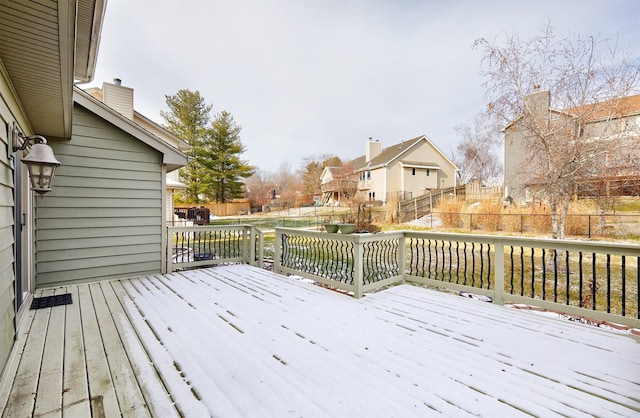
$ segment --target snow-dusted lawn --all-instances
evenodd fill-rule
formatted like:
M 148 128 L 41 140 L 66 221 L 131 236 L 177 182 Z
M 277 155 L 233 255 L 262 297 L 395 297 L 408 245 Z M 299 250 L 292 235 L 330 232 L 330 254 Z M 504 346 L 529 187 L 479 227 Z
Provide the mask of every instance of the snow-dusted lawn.
M 225 417 L 342 417 L 479 416 L 494 417 L 527 416 L 635 416 L 640 414 L 640 341 L 634 337 L 408 285 L 398 286 L 359 300 L 291 278 L 248 266 L 234 265 L 120 281 L 124 291 L 118 292 L 125 310 L 179 409 L 188 417 L 216 416 Z M 131 354 L 134 361 L 145 362 L 146 356 Z

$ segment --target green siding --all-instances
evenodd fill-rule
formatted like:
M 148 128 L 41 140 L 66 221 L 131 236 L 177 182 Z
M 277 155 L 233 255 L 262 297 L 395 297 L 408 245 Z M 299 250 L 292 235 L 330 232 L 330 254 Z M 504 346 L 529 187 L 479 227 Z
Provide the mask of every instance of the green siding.
M 41 287 L 157 273 L 161 271 L 162 231 L 163 224 L 162 203 L 162 157 L 160 153 L 85 109 L 76 104 L 73 117 L 73 134 L 70 141 L 52 142 L 55 154 L 62 164 L 58 169 L 52 192 L 37 201 L 36 251 L 37 267 L 37 286 Z
M 7 153 L 7 124 L 6 120 L 10 117 L 8 109 L 3 105 L 3 99 L 0 95 L 0 376 L 12 349 L 15 337 L 15 313 L 14 300 L 15 284 L 13 218 L 13 169 Z

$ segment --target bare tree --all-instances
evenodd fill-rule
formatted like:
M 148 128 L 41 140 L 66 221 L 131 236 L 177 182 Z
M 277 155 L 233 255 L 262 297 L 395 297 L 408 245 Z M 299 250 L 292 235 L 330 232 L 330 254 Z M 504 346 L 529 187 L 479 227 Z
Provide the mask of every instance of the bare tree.
M 638 91 L 640 68 L 638 58 L 620 52 L 615 43 L 591 37 L 556 38 L 550 22 L 533 38 L 521 41 L 517 34 L 503 36 L 493 42 L 481 38 L 473 45 L 483 52 L 482 73 L 487 79 L 485 85 L 490 101 L 490 110 L 507 126 L 506 131 L 518 132 L 517 139 L 524 153 L 523 166 L 527 184 L 541 190 L 550 207 L 552 219 L 552 233 L 554 238 L 563 238 L 565 222 L 570 199 L 582 183 L 602 175 L 602 170 L 608 170 L 612 155 L 628 153 L 629 137 L 623 133 L 620 121 L 625 113 L 623 98 Z
M 453 160 L 460 170 L 459 173 L 459 184 L 465 184 L 474 179 L 483 182 L 492 177 L 502 174 L 502 165 L 496 153 L 496 148 L 501 142 L 499 131 L 495 119 L 491 113 L 480 113 L 474 120 L 473 125 L 463 125 L 455 128 L 458 137 L 462 139 L 458 144 L 453 156 Z
M 271 177 L 272 180 L 276 187 L 279 198 L 281 203 L 293 208 L 297 195 L 301 192 L 302 184 L 297 175 L 293 172 L 290 163 L 285 161 L 280 164 L 278 169 Z
M 273 190 L 275 189 L 275 185 L 267 173 L 261 170 L 257 170 L 254 174 L 245 181 L 245 189 L 247 197 L 250 201 L 252 206 L 262 207 L 263 206 L 269 205 L 273 197 Z

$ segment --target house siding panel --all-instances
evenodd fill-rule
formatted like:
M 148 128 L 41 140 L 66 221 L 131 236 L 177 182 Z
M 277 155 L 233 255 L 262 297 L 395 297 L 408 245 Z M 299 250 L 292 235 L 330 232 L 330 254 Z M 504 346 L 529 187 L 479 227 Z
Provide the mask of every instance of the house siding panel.
M 8 87 L 0 72 L 0 375 L 3 369 L 13 346 L 15 334 L 15 324 L 14 291 L 15 282 L 14 255 L 13 210 L 14 206 L 13 195 L 13 171 L 11 162 L 7 153 L 8 139 L 8 124 L 11 119 L 11 115 L 7 104 L 5 95 Z
M 162 232 L 163 225 L 162 202 L 162 155 L 148 146 L 80 106 L 74 107 L 74 123 L 72 141 L 52 143 L 57 158 L 63 163 L 56 175 L 54 190 L 38 202 L 37 255 L 37 286 L 42 287 L 156 273 L 161 272 Z

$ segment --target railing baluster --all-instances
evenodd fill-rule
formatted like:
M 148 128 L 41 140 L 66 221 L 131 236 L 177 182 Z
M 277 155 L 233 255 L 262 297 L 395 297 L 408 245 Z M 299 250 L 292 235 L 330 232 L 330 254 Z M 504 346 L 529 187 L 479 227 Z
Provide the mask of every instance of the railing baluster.
M 553 256 L 554 278 L 553 292 L 554 296 L 554 303 L 557 303 L 558 295 L 558 266 L 557 255 L 558 251 L 554 249 L 553 252 Z
M 520 246 L 520 268 L 521 272 L 520 277 L 520 296 L 524 296 L 524 250 L 523 246 Z
M 546 252 L 544 248 L 542 250 L 542 300 L 546 300 Z
M 480 243 L 479 256 L 480 254 L 480 272 L 479 276 L 480 282 L 479 288 L 483 288 L 484 265 L 483 245 L 483 243 Z
M 579 251 L 578 267 L 579 271 L 579 307 L 583 307 L 583 252 Z
M 596 311 L 597 299 L 596 301 L 597 286 L 596 265 L 596 253 L 592 253 L 592 284 L 591 288 L 592 298 L 592 310 Z
M 626 260 L 624 255 L 622 255 L 621 258 L 621 286 L 621 315 L 625 317 L 626 311 Z
M 460 283 L 459 282 L 460 261 L 459 250 L 459 241 L 456 241 L 456 284 Z
M 466 285 L 467 283 L 467 243 L 465 240 L 464 245 L 464 283 L 462 284 Z
M 535 249 L 531 247 L 531 298 L 535 298 Z
M 510 293 L 513 293 L 514 289 L 514 257 L 513 255 L 514 251 L 514 247 L 510 245 L 510 281 L 509 279 L 510 287 Z
M 606 312 L 610 314 L 611 308 L 611 258 L 610 254 L 607 254 L 606 259 L 606 276 L 607 274 L 606 281 L 607 285 L 606 288 L 607 308 Z
M 448 241 L 449 262 L 449 282 L 453 281 L 452 280 L 452 245 L 451 241 Z
M 569 255 L 569 251 L 565 251 L 565 257 L 566 279 L 566 305 L 570 305 L 570 272 Z

